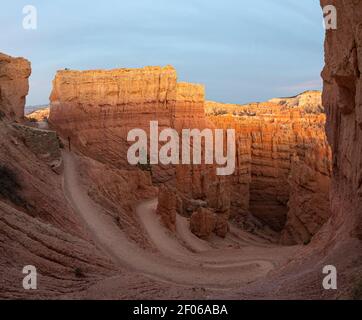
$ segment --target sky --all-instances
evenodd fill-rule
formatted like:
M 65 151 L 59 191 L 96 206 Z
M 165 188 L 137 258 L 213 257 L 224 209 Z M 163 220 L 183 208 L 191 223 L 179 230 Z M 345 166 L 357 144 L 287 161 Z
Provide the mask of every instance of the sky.
M 27 105 L 48 104 L 55 71 L 66 68 L 80 70 L 142 67 L 149 65 L 173 65 L 177 70 L 179 81 L 205 84 L 207 99 L 226 103 L 243 103 L 266 100 L 274 97 L 291 96 L 306 90 L 321 88 L 320 72 L 323 66 L 323 46 L 324 34 L 321 9 L 318 0 L 128 0 L 106 0 L 100 1 L 78 0 L 13 0 L 2 3 L 0 14 L 0 52 L 15 56 L 25 57 L 32 62 L 32 73 Z M 37 28 L 33 30 L 23 29 L 23 7 L 32 4 L 37 10 Z

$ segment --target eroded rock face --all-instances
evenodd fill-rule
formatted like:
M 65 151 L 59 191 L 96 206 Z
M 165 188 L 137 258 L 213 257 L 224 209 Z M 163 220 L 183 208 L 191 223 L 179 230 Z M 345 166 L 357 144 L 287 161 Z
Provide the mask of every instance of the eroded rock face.
M 182 129 L 195 129 L 214 128 L 213 124 L 206 119 L 204 110 L 205 90 L 203 86 L 189 83 L 177 83 L 176 71 L 171 67 L 148 67 L 141 69 L 120 69 L 108 71 L 59 71 L 54 79 L 51 97 L 51 104 L 49 122 L 65 139 L 70 139 L 71 144 L 86 155 L 100 162 L 120 168 L 132 170 L 127 160 L 127 151 L 131 144 L 127 140 L 127 135 L 131 129 L 142 129 L 149 135 L 151 121 L 158 121 L 159 131 L 168 128 L 173 128 L 180 133 Z M 166 166 L 161 165 L 152 165 L 152 178 L 155 183 L 166 183 L 177 189 L 181 203 L 177 208 L 180 213 L 189 216 L 193 211 L 187 213 L 189 203 L 206 202 L 206 206 L 213 208 L 220 215 L 228 217 L 230 208 L 227 184 L 224 179 L 216 176 L 216 167 L 212 165 L 180 165 L 175 167 L 171 165 Z
M 322 97 L 320 91 L 307 91 L 294 97 L 286 98 L 275 98 L 268 101 L 274 103 L 290 108 L 300 108 L 307 113 L 312 114 L 318 114 L 324 112 L 324 108 L 322 104 Z
M 0 298 L 14 299 L 54 297 L 86 288 L 91 284 L 107 275 L 114 273 L 116 269 L 108 257 L 98 250 L 74 213 L 64 195 L 61 177 L 55 173 L 49 164 L 60 158 L 60 150 L 55 132 L 47 132 L 8 122 L 22 121 L 26 93 L 28 87 L 27 78 L 30 73 L 30 65 L 26 60 L 0 55 L 0 85 L 1 91 L 0 108 L 8 121 L 0 121 L 0 274 L 7 275 L 0 277 Z M 25 264 L 36 266 L 40 285 L 36 291 L 29 292 L 22 287 L 23 276 L 22 271 Z
M 157 214 L 161 216 L 161 219 L 164 225 L 170 230 L 174 232 L 176 231 L 176 225 L 177 203 L 177 197 L 175 192 L 164 186 L 162 186 L 159 192 L 158 201 Z
M 330 1 L 321 0 L 322 6 L 331 5 L 336 6 L 338 17 L 338 25 L 336 30 L 328 30 L 326 34 L 325 49 L 325 67 L 322 74 L 324 80 L 323 101 L 327 115 L 327 135 L 333 151 L 333 174 L 331 196 L 332 201 L 331 205 L 334 225 L 341 229 L 350 230 L 354 236 L 362 240 L 362 84 L 361 80 L 362 62 L 362 2 L 350 0 L 338 1 L 334 0 Z
M 207 126 L 204 109 L 205 97 L 205 89 L 203 85 L 181 82 L 177 83 L 175 111 L 173 113 L 174 122 L 172 127 L 179 131 L 185 128 L 198 128 Z
M 26 118 L 33 122 L 43 122 L 43 121 L 47 122 L 49 117 L 50 109 L 49 107 L 44 107 L 46 108 L 39 109 L 32 112 L 26 115 Z
M 299 96 L 292 98 L 273 99 L 272 102 L 258 103 L 246 105 L 226 105 L 208 101 L 206 108 L 210 120 L 219 128 L 235 128 L 237 135 L 237 165 L 236 174 L 231 179 L 231 196 L 232 212 L 238 212 L 244 214 L 250 211 L 254 216 L 260 219 L 277 231 L 282 231 L 281 241 L 285 244 L 301 243 L 309 241 L 326 221 L 330 215 L 329 204 L 329 184 L 331 173 L 331 154 L 324 131 L 325 117 L 321 112 L 320 104 L 321 92 L 306 92 Z
M 41 159 L 49 163 L 60 160 L 61 156 L 60 141 L 55 131 L 44 130 L 26 126 L 24 125 L 15 124 L 13 126 L 16 130 L 20 139 L 24 141 L 25 145 L 36 155 Z
M 190 226 L 191 232 L 201 239 L 208 240 L 213 233 L 222 238 L 226 236 L 229 231 L 228 217 L 226 217 L 216 213 L 209 209 L 201 207 L 191 215 L 190 222 Z
M 217 219 L 215 214 L 211 211 L 205 208 L 199 208 L 196 212 L 192 214 L 190 221 L 190 228 L 192 233 L 193 233 L 200 238 L 206 240 L 208 240 L 215 229 Z
M 142 69 L 121 69 L 106 71 L 59 71 L 53 82 L 53 90 L 50 97 L 51 103 L 49 122 L 65 137 L 69 137 L 73 145 L 86 154 L 99 161 L 121 167 L 128 167 L 127 152 L 130 145 L 127 141 L 127 136 L 129 131 L 137 128 L 142 129 L 149 133 L 150 121 L 158 120 L 160 130 L 170 126 L 172 111 L 175 107 L 177 85 L 176 80 L 176 71 L 171 67 L 147 67 Z M 167 179 L 167 173 L 154 170 L 154 174 L 162 181 Z
M 51 99 L 50 122 L 64 137 L 68 137 L 78 149 L 91 158 L 121 168 L 129 168 L 126 157 L 129 146 L 127 135 L 131 129 L 140 128 L 149 133 L 149 121 L 159 121 L 159 131 L 165 128 L 173 128 L 180 133 L 182 129 L 237 129 L 237 164 L 235 173 L 228 177 L 217 176 L 215 165 L 182 165 L 172 166 L 152 165 L 153 182 L 166 183 L 178 194 L 177 212 L 188 217 L 199 208 L 206 207 L 214 211 L 221 222 L 237 215 L 246 215 L 250 212 L 277 231 L 282 231 L 287 224 L 281 240 L 286 243 L 303 242 L 314 234 L 329 216 L 328 205 L 328 184 L 330 173 L 330 155 L 324 132 L 325 117 L 322 113 L 320 92 L 309 91 L 292 98 L 275 99 L 265 103 L 257 103 L 243 106 L 235 105 L 226 105 L 210 102 L 205 103 L 205 91 L 204 86 L 186 83 L 177 83 L 176 71 L 171 67 L 148 67 L 141 69 L 122 69 L 107 71 L 59 71 L 55 78 Z M 305 196 L 299 194 L 311 179 L 300 179 L 297 173 L 309 168 L 312 175 L 320 175 L 313 182 L 313 189 L 306 189 Z M 317 209 L 312 209 L 316 198 L 311 195 L 316 191 L 319 199 Z M 174 223 L 166 217 L 165 224 L 172 229 Z M 298 212 L 301 201 L 308 212 Z M 161 191 L 160 202 L 166 203 Z M 221 109 L 225 112 L 214 112 Z M 205 117 L 205 109 L 209 116 Z
M 13 58 L 0 52 L 0 118 L 6 117 L 8 120 L 15 121 L 19 121 L 23 120 L 24 114 L 25 99 L 29 89 L 28 79 L 31 73 L 30 62 L 23 58 Z
M 291 245 L 297 243 L 301 243 L 308 244 L 313 236 L 317 233 L 330 217 L 330 199 L 329 195 L 330 187 L 330 167 L 318 165 L 318 161 L 325 159 L 330 159 L 329 148 L 321 148 L 318 142 L 311 148 L 302 160 L 297 156 L 292 157 L 291 169 L 288 180 L 290 188 L 288 207 L 287 220 L 281 236 L 281 243 Z

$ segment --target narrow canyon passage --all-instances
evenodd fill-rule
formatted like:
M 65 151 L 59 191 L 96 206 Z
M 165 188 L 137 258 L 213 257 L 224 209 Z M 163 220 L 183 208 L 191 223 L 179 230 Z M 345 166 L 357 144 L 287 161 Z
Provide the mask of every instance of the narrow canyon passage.
M 162 225 L 156 213 L 157 200 L 150 200 L 140 203 L 136 210 L 139 219 L 153 244 L 157 250 L 153 251 L 141 249 L 136 243 L 130 241 L 127 236 L 117 225 L 115 220 L 103 212 L 101 208 L 89 198 L 79 181 L 76 156 L 68 152 L 63 152 L 64 167 L 64 190 L 67 198 L 73 209 L 84 221 L 98 247 L 112 257 L 115 263 L 130 270 L 150 277 L 156 280 L 171 282 L 179 285 L 194 286 L 202 286 L 206 288 L 221 289 L 240 286 L 265 276 L 272 270 L 281 265 L 285 264 L 298 247 L 280 247 L 268 244 L 264 241 L 236 228 L 232 228 L 232 232 L 223 240 L 206 242 L 194 236 L 189 230 L 183 217 L 177 216 L 177 234 L 173 235 Z

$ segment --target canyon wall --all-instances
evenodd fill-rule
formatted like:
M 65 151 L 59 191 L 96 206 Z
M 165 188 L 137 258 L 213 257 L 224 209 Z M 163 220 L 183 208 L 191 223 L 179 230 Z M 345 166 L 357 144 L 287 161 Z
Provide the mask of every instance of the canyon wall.
M 24 116 L 24 111 L 25 99 L 29 89 L 28 79 L 31 73 L 30 62 L 23 58 L 13 58 L 0 52 L 0 118 L 6 117 L 8 119 L 12 121 L 21 121 Z
M 213 128 L 212 124 L 207 121 L 204 110 L 205 90 L 203 86 L 189 83 L 178 83 L 175 69 L 168 67 L 148 67 L 141 69 L 121 69 L 106 71 L 59 71 L 53 82 L 53 89 L 50 97 L 51 103 L 49 119 L 50 125 L 62 135 L 64 139 L 84 154 L 103 163 L 119 168 L 133 170 L 138 169 L 128 164 L 127 157 L 127 152 L 132 143 L 127 142 L 127 136 L 130 130 L 138 128 L 144 130 L 149 135 L 151 121 L 159 121 L 159 131 L 165 128 L 173 128 L 180 133 L 183 128 L 197 129 Z M 182 165 L 176 166 L 159 164 L 150 166 L 141 166 L 141 169 L 149 171 L 152 175 L 153 182 L 166 184 L 177 195 L 178 211 L 182 214 L 189 216 L 201 206 L 207 206 L 213 208 L 227 219 L 229 215 L 229 207 L 226 187 L 221 187 L 224 183 L 221 178 L 216 177 L 216 168 L 212 165 Z M 160 200 L 165 199 L 161 195 Z
M 306 242 L 316 233 L 329 216 L 328 203 L 330 168 L 330 154 L 323 130 L 325 119 L 322 110 L 320 93 L 311 91 L 295 97 L 276 99 L 267 102 L 244 105 L 227 105 L 210 102 L 205 103 L 205 88 L 200 85 L 178 82 L 176 72 L 171 66 L 165 67 L 148 67 L 141 69 L 121 69 L 106 71 L 59 71 L 54 79 L 49 120 L 50 124 L 84 154 L 103 163 L 120 168 L 137 169 L 128 165 L 126 155 L 130 145 L 127 141 L 127 134 L 131 129 L 140 128 L 149 133 L 150 121 L 158 120 L 160 132 L 163 128 L 173 128 L 180 133 L 182 129 L 237 129 L 237 146 L 236 171 L 232 176 L 224 177 L 216 176 L 216 165 L 157 165 L 147 166 L 155 183 L 164 183 L 174 193 L 177 212 L 189 218 L 203 206 L 216 214 L 222 226 L 230 217 L 245 216 L 249 222 L 255 217 L 282 234 L 281 241 L 286 244 Z M 160 195 L 160 212 L 169 205 L 165 196 L 170 191 L 163 191 Z M 174 223 L 166 222 L 170 229 Z
M 176 72 L 172 67 L 147 67 L 143 69 L 119 69 L 107 71 L 58 71 L 53 82 L 53 89 L 50 97 L 51 107 L 49 122 L 62 136 L 70 139 L 71 143 L 81 151 L 99 161 L 121 167 L 128 166 L 127 151 L 130 145 L 127 141 L 128 132 L 132 129 L 139 128 L 149 132 L 150 120 L 158 120 L 160 129 L 170 127 L 172 111 L 175 107 L 177 89 Z M 168 179 L 160 175 L 159 179 Z
M 331 202 L 333 221 L 332 219 L 333 228 L 362 240 L 362 84 L 361 80 L 362 60 L 362 2 L 350 0 L 333 0 L 329 1 L 321 0 L 322 6 L 333 5 L 337 8 L 337 30 L 327 30 L 325 45 L 325 67 L 322 74 L 324 80 L 323 101 L 327 115 L 327 135 L 333 151 L 333 172 Z
M 30 64 L 24 59 L 0 55 L 0 87 L 1 91 L 0 110 L 3 116 L 0 120 L 0 266 L 0 298 L 14 299 L 54 297 L 86 288 L 107 275 L 113 274 L 116 269 L 111 262 L 93 243 L 64 196 L 62 180 L 57 167 L 61 161 L 60 146 L 56 133 L 36 129 L 15 123 L 23 120 L 25 97 L 28 90 L 28 77 L 30 73 Z M 22 272 L 25 265 L 33 265 L 37 267 L 39 286 L 37 291 L 24 290 L 22 285 L 24 276 Z
M 308 242 L 311 238 L 327 220 L 330 214 L 329 207 L 329 184 L 331 173 L 331 154 L 324 131 L 325 117 L 322 112 L 320 92 L 306 92 L 296 97 L 276 99 L 266 102 L 243 105 L 220 104 L 213 102 L 207 102 L 206 108 L 209 119 L 218 127 L 235 128 L 237 133 L 237 169 L 231 183 L 232 192 L 231 196 L 232 212 L 244 213 L 248 212 L 270 226 L 276 231 L 281 231 L 281 243 L 288 244 Z M 239 203 L 243 194 L 248 194 L 243 204 Z

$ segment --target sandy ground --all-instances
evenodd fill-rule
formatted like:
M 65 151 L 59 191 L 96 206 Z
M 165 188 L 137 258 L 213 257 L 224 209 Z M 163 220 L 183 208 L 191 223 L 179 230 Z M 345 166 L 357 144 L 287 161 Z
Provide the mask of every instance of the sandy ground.
M 144 250 L 135 243 L 130 241 L 119 227 L 114 219 L 103 212 L 102 208 L 92 201 L 82 186 L 79 182 L 76 159 L 71 153 L 64 152 L 64 188 L 66 196 L 74 210 L 84 222 L 98 247 L 110 256 L 115 263 L 135 274 L 147 277 L 152 281 L 178 285 L 192 288 L 201 287 L 213 290 L 225 290 L 251 283 L 266 276 L 277 267 L 288 262 L 290 257 L 295 253 L 298 247 L 282 247 L 273 245 L 264 240 L 232 227 L 229 235 L 224 239 L 214 237 L 208 242 L 199 239 L 189 231 L 187 218 L 177 216 L 177 234 L 171 234 L 161 223 L 156 213 L 157 199 L 150 200 L 140 203 L 136 210 L 137 216 L 155 247 L 155 250 Z M 118 283 L 113 278 L 110 283 Z

